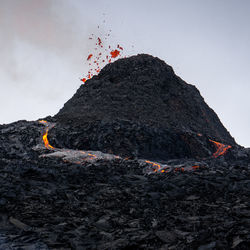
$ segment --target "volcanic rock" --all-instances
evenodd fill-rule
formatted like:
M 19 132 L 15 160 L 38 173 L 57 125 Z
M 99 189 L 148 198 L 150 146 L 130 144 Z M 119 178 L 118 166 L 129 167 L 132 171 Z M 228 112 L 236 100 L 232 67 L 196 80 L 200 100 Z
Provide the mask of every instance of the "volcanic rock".
M 72 150 L 62 149 L 48 149 L 36 146 L 42 143 L 43 125 L 37 121 L 33 122 L 20 121 L 0 127 L 0 249 L 101 249 L 229 249 L 242 250 L 249 249 L 250 239 L 250 209 L 249 205 L 250 179 L 250 150 L 235 147 L 223 157 L 205 159 L 206 166 L 193 171 L 177 171 L 146 173 L 145 166 L 138 160 L 130 160 L 119 158 L 111 159 L 106 157 L 93 162 L 83 161 L 79 163 L 54 157 L 43 157 L 44 153 L 49 155 L 53 152 L 60 152 L 77 153 Z M 179 166 L 192 164 L 192 159 L 174 159 L 171 164 Z
M 175 74 L 172 68 L 163 61 L 150 55 L 142 54 L 128 58 L 119 60 L 104 67 L 98 75 L 89 80 L 77 90 L 76 94 L 68 101 L 55 117 L 61 125 L 54 128 L 51 132 L 57 140 L 53 142 L 56 146 L 77 149 L 98 150 L 123 156 L 165 160 L 173 158 L 196 157 L 206 157 L 216 150 L 209 139 L 232 145 L 237 144 L 222 124 L 216 114 L 206 103 L 195 86 L 188 84 Z
M 55 118 L 48 117 L 40 121 L 22 121 L 0 126 L 0 249 L 38 249 L 42 250 L 53 249 L 178 249 L 225 249 L 244 250 L 249 249 L 250 239 L 250 208 L 249 204 L 250 182 L 250 150 L 237 145 L 221 124 L 213 111 L 209 109 L 194 87 L 185 83 L 174 74 L 171 68 L 158 59 L 143 54 L 106 66 L 100 75 L 95 77 L 80 88 L 76 94 Z M 136 101 L 135 96 L 145 103 L 145 111 L 138 103 L 127 113 L 129 99 L 116 99 L 120 106 L 107 103 L 108 97 L 103 93 L 121 96 L 122 91 L 128 92 L 127 84 L 118 86 L 122 78 L 131 87 L 131 103 Z M 186 117 L 185 120 L 178 112 L 172 113 L 179 105 L 162 106 L 171 111 L 161 110 L 151 104 L 162 105 L 159 96 L 168 96 L 174 103 L 174 94 L 179 101 L 191 106 L 181 106 Z M 195 157 L 181 158 L 192 155 L 209 155 L 215 151 L 211 139 L 233 145 L 225 154 L 199 159 Z M 97 151 L 97 148 L 107 152 L 113 150 L 125 155 L 144 156 L 166 159 L 172 157 L 176 158 L 157 163 L 143 159 L 130 159 Z M 205 127 L 205 123 L 198 112 L 196 120 L 204 124 L 203 128 L 192 116 L 195 109 L 206 111 L 214 126 Z M 170 86 L 171 93 L 161 94 L 160 82 L 165 82 Z M 87 114 L 77 112 L 86 108 L 86 103 L 93 104 L 96 114 L 92 110 Z M 155 79 L 156 83 L 144 81 L 138 87 L 139 72 L 145 72 L 140 76 L 150 80 Z M 169 122 L 161 114 L 172 116 Z M 119 113 L 113 118 L 113 108 Z M 202 105 L 198 107 L 193 106 L 193 102 Z M 180 99 L 185 95 L 191 100 Z M 70 148 L 59 146 L 68 144 Z M 101 97 L 95 96 L 98 90 Z M 152 94 L 159 99 L 150 98 Z M 114 83 L 109 79 L 112 74 Z M 81 103 L 74 106 L 71 102 Z M 149 86 L 147 92 L 144 83 Z M 154 166 L 160 166 L 156 172 Z M 94 151 L 81 150 L 88 148 Z M 192 101 L 190 96 L 196 96 Z M 95 89 L 96 84 L 101 86 Z M 183 89 L 182 94 L 177 94 Z

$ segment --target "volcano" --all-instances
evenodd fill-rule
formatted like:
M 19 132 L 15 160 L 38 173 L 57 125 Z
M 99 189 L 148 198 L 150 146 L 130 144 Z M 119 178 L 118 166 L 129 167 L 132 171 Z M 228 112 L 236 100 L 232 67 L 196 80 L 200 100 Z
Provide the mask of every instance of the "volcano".
M 250 182 L 250 149 L 239 146 L 224 127 L 215 113 L 204 101 L 196 87 L 185 82 L 176 76 L 172 68 L 161 60 L 152 56 L 143 54 L 119 60 L 105 66 L 98 75 L 93 77 L 80 86 L 76 93 L 54 117 L 49 116 L 35 121 L 20 121 L 0 126 L 0 249 L 37 249 L 41 250 L 56 249 L 152 249 L 225 249 L 244 250 L 249 249 L 250 239 L 250 209 L 249 204 Z
M 237 144 L 222 124 L 216 114 L 206 103 L 195 86 L 188 84 L 175 74 L 172 68 L 163 61 L 150 55 L 141 54 L 124 59 L 120 59 L 113 63 L 105 66 L 98 75 L 89 80 L 77 90 L 76 94 L 68 101 L 55 117 L 63 127 L 56 127 L 51 132 L 57 140 L 53 142 L 56 146 L 78 149 L 92 149 L 117 154 L 122 156 L 160 160 L 185 157 L 209 157 L 214 150 L 211 140 L 230 145 Z

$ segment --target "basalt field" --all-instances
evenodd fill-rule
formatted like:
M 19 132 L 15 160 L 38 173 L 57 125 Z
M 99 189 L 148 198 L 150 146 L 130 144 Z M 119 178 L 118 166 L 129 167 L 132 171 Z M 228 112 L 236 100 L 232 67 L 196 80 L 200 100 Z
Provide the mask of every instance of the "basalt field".
M 215 113 L 206 103 L 196 87 L 187 83 L 175 74 L 171 66 L 158 58 L 143 53 L 107 64 L 99 73 L 81 85 L 72 98 L 68 100 L 55 116 L 48 116 L 35 121 L 27 121 L 23 120 L 0 126 L 0 249 L 41 249 L 163 249 L 196 249 L 200 250 L 215 249 L 249 249 L 250 241 L 250 149 L 238 145 Z

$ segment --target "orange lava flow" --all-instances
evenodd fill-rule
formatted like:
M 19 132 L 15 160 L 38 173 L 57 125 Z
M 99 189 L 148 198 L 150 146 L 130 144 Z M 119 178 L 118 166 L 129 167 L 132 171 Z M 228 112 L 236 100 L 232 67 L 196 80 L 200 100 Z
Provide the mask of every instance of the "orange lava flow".
M 47 121 L 43 120 L 40 120 L 39 123 L 43 124 L 47 124 Z
M 216 158 L 220 156 L 225 154 L 230 147 L 231 149 L 231 146 L 230 145 L 226 145 L 212 140 L 209 140 L 214 143 L 217 149 L 217 150 L 213 155 L 214 158 Z
M 162 167 L 158 164 L 147 160 L 144 162 L 151 164 L 154 168 L 155 166 L 154 172 L 156 172 Z M 162 172 L 162 171 L 161 170 L 161 172 Z
M 54 147 L 50 145 L 47 137 L 48 135 L 48 128 L 46 128 L 46 130 L 44 134 L 43 133 L 43 138 L 44 144 L 47 149 L 54 149 Z M 40 120 L 39 123 L 43 124 L 47 124 L 47 121 L 43 120 Z
M 54 149 L 54 147 L 50 145 L 47 137 L 48 135 L 48 129 L 46 129 L 46 131 L 43 135 L 43 139 L 45 147 L 49 149 Z

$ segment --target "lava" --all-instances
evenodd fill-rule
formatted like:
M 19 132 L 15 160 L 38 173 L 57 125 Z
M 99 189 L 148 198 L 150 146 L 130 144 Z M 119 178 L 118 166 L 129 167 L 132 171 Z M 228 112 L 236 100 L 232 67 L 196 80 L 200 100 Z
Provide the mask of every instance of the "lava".
M 118 43 L 117 48 L 120 48 L 118 49 L 123 50 L 123 46 L 122 48 Z
M 93 54 L 89 54 L 87 58 L 87 60 L 90 60 L 92 58 Z
M 91 79 L 94 75 L 99 73 L 102 67 L 105 66 L 105 63 L 111 63 L 113 59 L 118 58 L 116 57 L 121 56 L 121 53 L 124 49 L 118 43 L 117 48 L 112 50 L 110 45 L 109 45 L 105 47 L 104 46 L 103 40 L 99 37 L 94 37 L 94 34 L 90 34 L 92 35 L 88 38 L 91 40 L 95 39 L 95 44 L 94 53 L 90 53 L 87 57 L 87 61 L 89 61 L 88 65 L 91 67 L 87 75 L 79 79 L 84 83 L 88 80 L 86 79 Z M 105 41 L 110 35 L 111 34 L 106 34 Z M 111 31 L 112 30 L 108 31 L 111 32 Z
M 114 50 L 110 52 L 112 58 L 116 58 L 120 53 L 120 51 L 116 50 Z
M 49 149 L 54 149 L 54 147 L 50 145 L 47 137 L 48 133 L 48 127 L 43 135 L 43 139 L 45 147 Z
M 213 155 L 214 158 L 216 158 L 220 156 L 225 154 L 230 147 L 231 149 L 231 146 L 230 145 L 226 145 L 212 140 L 208 140 L 214 143 L 217 149 L 217 150 Z
M 48 136 L 48 132 L 49 128 L 47 126 L 47 122 L 48 121 L 43 120 L 39 121 L 39 123 L 44 124 L 46 127 L 45 133 L 43 135 L 43 140 L 44 144 L 47 149 L 54 149 L 54 147 L 50 145 L 47 137 Z
M 161 167 L 159 163 L 158 165 L 157 163 L 146 160 L 145 162 L 151 164 L 154 168 L 154 172 L 158 172 L 156 171 L 160 170 Z
M 98 36 L 97 40 L 98 38 L 98 45 L 102 47 L 103 45 L 102 46 L 102 41 Z
M 184 165 L 184 164 L 173 165 L 169 165 L 163 164 L 158 163 L 146 160 L 144 162 L 149 164 L 152 166 L 151 170 L 148 171 L 151 173 L 169 173 L 173 171 L 173 172 L 177 173 L 177 172 L 179 173 L 187 171 L 195 171 L 201 168 L 201 166 L 197 163 L 193 165 L 190 166 L 188 163 Z
M 67 149 L 56 149 L 52 146 L 49 144 L 48 137 L 48 133 L 49 129 L 56 125 L 54 124 L 49 123 L 45 120 L 41 120 L 38 122 L 42 124 L 46 127 L 45 131 L 42 136 L 44 144 L 47 149 L 54 149 L 52 153 L 47 155 L 43 155 L 43 157 L 61 157 L 66 162 L 72 162 L 78 164 L 82 164 L 83 160 L 84 161 L 98 160 L 101 156 L 100 153 L 105 157 L 105 155 L 106 155 L 107 159 L 111 157 L 107 154 L 104 154 L 100 152 L 95 153 L 90 151 L 82 151 Z M 171 169 L 171 168 L 176 172 L 184 172 L 186 169 L 181 165 L 175 166 L 177 167 L 172 167 L 168 165 L 163 165 L 159 163 L 154 162 L 147 160 L 144 161 L 152 166 L 152 172 L 157 173 L 168 173 Z M 200 168 L 200 167 L 197 163 L 190 168 L 186 170 L 196 170 Z M 121 159 L 119 156 L 113 155 L 111 156 L 116 159 Z M 129 158 L 124 158 L 124 160 L 129 160 Z
M 94 154 L 88 153 L 88 156 L 90 156 L 90 159 L 93 159 L 98 157 Z

